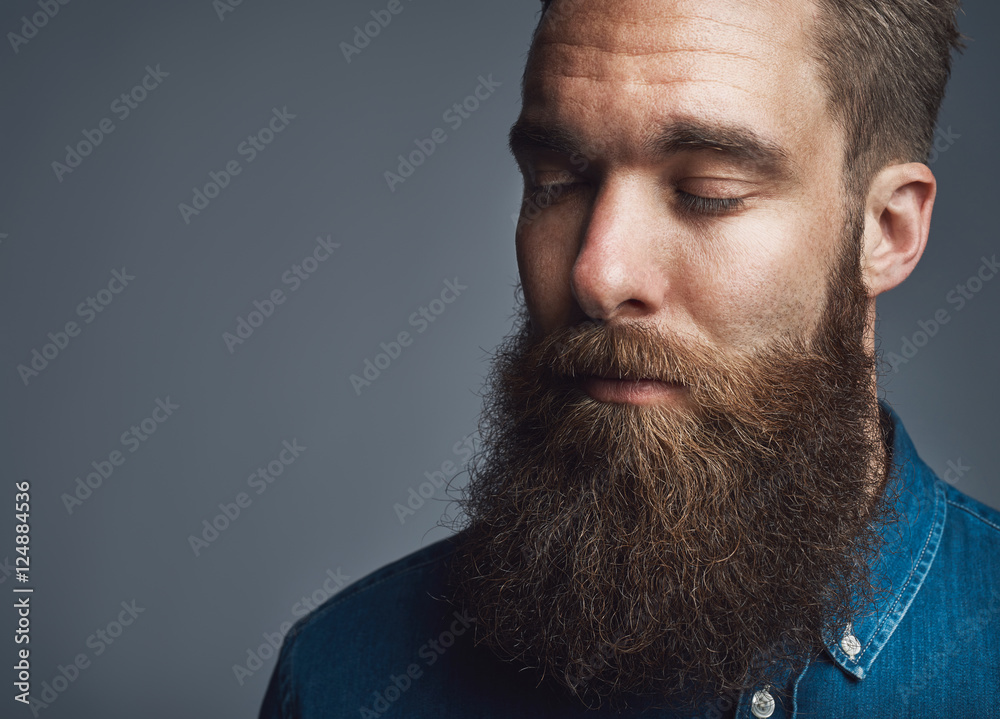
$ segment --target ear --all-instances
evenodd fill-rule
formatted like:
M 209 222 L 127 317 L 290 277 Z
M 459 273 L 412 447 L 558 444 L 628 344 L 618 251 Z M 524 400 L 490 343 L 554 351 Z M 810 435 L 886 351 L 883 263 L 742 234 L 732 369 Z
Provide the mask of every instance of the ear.
M 872 298 L 895 287 L 908 277 L 922 255 L 927 241 L 936 191 L 936 180 L 929 168 L 923 163 L 906 163 L 886 166 L 873 178 L 866 201 L 863 270 L 866 285 Z

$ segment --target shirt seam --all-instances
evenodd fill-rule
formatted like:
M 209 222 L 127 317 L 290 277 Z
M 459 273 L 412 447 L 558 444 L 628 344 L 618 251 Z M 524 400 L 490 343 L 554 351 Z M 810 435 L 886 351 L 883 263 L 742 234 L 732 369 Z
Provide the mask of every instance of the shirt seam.
M 889 614 L 895 614 L 900 603 L 906 591 L 918 569 L 921 565 L 931 543 L 933 535 L 942 528 L 946 519 L 946 514 L 938 509 L 942 494 L 936 493 L 934 507 L 936 515 L 940 513 L 942 515 L 940 519 L 935 516 L 925 537 L 918 559 L 912 566 L 905 583 L 893 602 L 890 611 L 876 627 L 876 631 L 866 646 L 870 645 L 883 626 L 889 619 Z
M 919 587 L 910 596 L 905 608 L 900 611 L 900 606 L 915 575 L 922 564 L 935 535 L 941 532 L 947 516 L 945 509 L 947 501 L 940 489 L 936 488 L 933 505 L 935 515 L 931 522 L 919 554 L 912 566 L 903 585 L 891 603 L 886 609 L 886 613 L 876 626 L 857 659 L 851 661 L 861 673 L 860 677 L 837 658 L 839 664 L 853 676 L 863 680 L 868 673 L 861 660 L 884 631 L 889 631 L 881 647 L 887 643 L 906 610 L 912 602 Z M 868 663 L 868 669 L 874 661 L 873 657 Z M 924 575 L 930 571 L 930 565 Z M 886 625 L 892 625 L 890 630 Z M 937 514 L 941 515 L 939 520 Z
M 805 665 L 795 680 L 792 690 L 792 696 L 791 719 L 796 719 L 798 712 L 798 691 L 799 685 L 809 668 L 812 662 L 812 657 L 808 657 Z

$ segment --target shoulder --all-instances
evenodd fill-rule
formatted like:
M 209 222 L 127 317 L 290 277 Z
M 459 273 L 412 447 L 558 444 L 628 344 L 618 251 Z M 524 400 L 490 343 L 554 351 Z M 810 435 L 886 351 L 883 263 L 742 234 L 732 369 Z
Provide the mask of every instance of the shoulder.
M 990 637 L 992 656 L 1000 657 L 1000 620 L 1000 512 L 969 496 L 944 481 L 936 479 L 935 488 L 939 500 L 945 507 L 945 520 L 940 530 L 940 539 L 925 586 L 921 591 L 931 610 L 949 617 L 949 633 L 962 635 L 970 640 L 973 634 L 984 632 L 979 639 Z
M 913 615 L 909 624 L 911 657 L 925 656 L 921 669 L 908 679 L 905 696 L 934 704 L 932 686 L 955 696 L 964 696 L 969 703 L 983 698 L 1000 696 L 1000 512 L 967 495 L 944 481 L 937 480 L 935 484 L 938 495 L 945 506 L 945 520 L 941 529 L 939 546 L 926 579 L 910 611 Z
M 407 606 L 414 607 L 414 602 L 421 604 L 436 597 L 443 600 L 448 560 L 456 548 L 455 537 L 448 537 L 407 555 L 376 570 L 349 585 L 297 622 L 288 633 L 286 641 L 292 643 L 318 635 L 347 628 L 353 634 L 366 631 L 365 620 L 374 620 L 383 625 L 391 619 L 382 612 Z M 416 618 L 408 613 L 410 619 Z
M 983 560 L 1000 563 L 1000 511 L 989 506 L 969 496 L 942 480 L 938 480 L 938 486 L 943 489 L 945 500 L 947 504 L 947 522 L 946 530 L 963 543 L 965 550 L 974 556 L 978 548 L 984 551 Z
M 1000 607 L 1000 511 L 993 508 L 965 494 L 949 484 L 939 480 L 937 486 L 942 488 L 946 504 L 946 519 L 940 554 L 936 561 L 942 561 L 950 567 L 949 572 L 957 572 L 965 582 L 971 582 L 981 587 L 984 599 L 991 602 L 993 607 Z M 966 588 L 965 592 L 980 593 Z
M 448 559 L 456 549 L 456 535 L 436 542 L 386 565 L 344 588 L 295 624 L 286 634 L 260 716 L 274 717 L 341 716 L 344 711 L 353 715 L 373 702 L 373 693 L 402 682 L 407 684 L 427 666 L 438 660 L 437 640 L 443 636 L 451 643 L 470 627 L 469 621 L 448 602 Z
M 440 578 L 450 556 L 456 550 L 455 537 L 453 536 L 435 542 L 427 547 L 417 550 L 372 572 L 349 585 L 297 622 L 289 632 L 289 637 L 293 638 L 299 634 L 315 630 L 317 626 L 336 621 L 339 617 L 394 598 L 400 599 L 418 592 L 431 590 Z
M 941 481 L 950 513 L 957 512 L 956 522 L 966 523 L 973 527 L 982 531 L 995 540 L 1000 540 L 1000 510 L 995 509 L 965 494 L 946 482 Z

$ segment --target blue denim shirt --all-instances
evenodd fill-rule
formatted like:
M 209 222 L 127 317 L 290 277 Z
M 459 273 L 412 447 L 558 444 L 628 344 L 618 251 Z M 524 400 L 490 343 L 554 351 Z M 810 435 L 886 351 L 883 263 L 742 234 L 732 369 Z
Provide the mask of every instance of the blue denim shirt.
M 487 719 L 589 717 L 688 717 L 753 719 L 759 717 L 821 717 L 884 719 L 905 717 L 1000 718 L 1000 513 L 972 499 L 939 479 L 917 454 L 897 414 L 883 403 L 893 422 L 893 456 L 901 470 L 890 477 L 900 506 L 902 521 L 883 535 L 891 542 L 874 567 L 891 586 L 874 613 L 826 641 L 826 647 L 801 671 L 777 685 L 716 698 L 694 713 L 650 710 L 613 715 L 608 708 L 591 712 L 547 685 L 537 687 L 514 667 L 473 646 L 472 622 L 441 599 L 446 593 L 447 561 L 455 546 L 452 538 L 441 540 L 380 569 L 349 586 L 300 621 L 287 633 L 260 712 L 260 719 L 319 719 L 371 717 Z

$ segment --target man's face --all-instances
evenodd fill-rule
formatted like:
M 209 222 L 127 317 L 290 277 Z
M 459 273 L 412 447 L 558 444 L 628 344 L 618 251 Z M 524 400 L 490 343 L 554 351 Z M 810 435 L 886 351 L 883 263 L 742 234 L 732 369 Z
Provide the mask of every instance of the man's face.
M 844 216 L 840 187 L 842 140 L 828 113 L 815 65 L 809 58 L 807 32 L 814 20 L 812 4 L 777 0 L 765 3 L 724 0 L 626 0 L 614 3 L 556 0 L 536 39 L 527 68 L 523 111 L 512 132 L 512 146 L 526 182 L 525 208 L 516 239 L 520 277 L 533 325 L 542 335 L 588 318 L 612 323 L 629 320 L 676 334 L 724 353 L 756 347 L 782 333 L 805 334 L 816 327 Z M 660 385 L 628 396 L 632 402 L 664 401 L 679 395 Z M 621 397 L 620 390 L 608 383 L 590 388 L 602 398 Z

